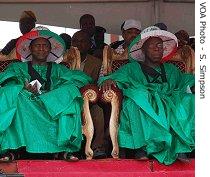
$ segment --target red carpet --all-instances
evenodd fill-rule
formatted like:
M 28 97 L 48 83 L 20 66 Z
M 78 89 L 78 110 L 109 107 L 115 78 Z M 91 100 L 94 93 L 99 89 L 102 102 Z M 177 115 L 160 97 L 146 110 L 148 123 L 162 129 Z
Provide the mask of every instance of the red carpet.
M 189 163 L 177 162 L 169 166 L 167 166 L 160 164 L 155 160 L 145 161 L 125 160 L 121 160 L 107 159 L 105 160 L 94 160 L 88 161 L 84 160 L 77 162 L 52 161 L 36 160 L 30 161 L 26 160 L 18 161 L 17 166 L 18 172 L 24 174 L 25 177 L 195 177 L 195 163 L 193 159 Z

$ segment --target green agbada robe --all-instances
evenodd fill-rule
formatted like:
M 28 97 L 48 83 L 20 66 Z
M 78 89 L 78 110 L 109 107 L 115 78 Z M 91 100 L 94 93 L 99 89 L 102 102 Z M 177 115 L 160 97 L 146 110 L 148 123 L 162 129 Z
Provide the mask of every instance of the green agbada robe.
M 50 91 L 43 90 L 43 93 L 37 96 L 26 90 L 24 86 L 26 80 L 30 81 L 30 76 L 28 73 L 28 67 L 27 63 L 18 62 L 11 65 L 2 73 L 0 73 L 0 83 L 2 87 L 0 87 L 0 153 L 3 153 L 9 149 L 16 149 L 25 146 L 27 152 L 36 153 L 52 153 L 65 151 L 70 152 L 78 151 L 80 148 L 82 139 L 81 124 L 81 112 L 83 101 L 79 88 L 87 84 L 91 81 L 91 78 L 79 71 L 72 71 L 58 64 L 52 63 L 51 77 L 51 84 Z M 33 68 L 39 73 L 42 78 L 46 80 L 46 76 L 47 66 L 33 65 Z
M 164 64 L 167 82 L 161 82 L 161 78 L 159 78 L 159 83 L 149 83 L 138 62 L 132 62 L 122 67 L 118 70 L 110 75 L 103 78 L 99 81 L 100 85 L 104 80 L 111 79 L 117 82 L 118 87 L 123 91 L 124 98 L 120 115 L 119 134 L 118 139 L 120 147 L 135 149 L 143 147 L 148 154 L 156 158 L 160 162 L 168 165 L 172 163 L 176 160 L 178 153 L 191 152 L 194 148 L 194 118 L 195 114 L 194 109 L 194 94 L 186 92 L 188 86 L 194 86 L 194 76 L 189 74 L 183 74 L 176 67 L 171 64 Z M 156 67 L 156 71 L 160 72 L 160 67 Z M 153 79 L 149 76 L 148 76 L 151 81 Z

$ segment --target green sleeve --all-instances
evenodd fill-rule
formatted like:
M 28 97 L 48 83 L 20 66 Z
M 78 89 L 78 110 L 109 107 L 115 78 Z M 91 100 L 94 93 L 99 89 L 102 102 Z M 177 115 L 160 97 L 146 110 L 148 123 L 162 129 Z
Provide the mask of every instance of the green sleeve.
M 106 80 L 111 80 L 115 81 L 120 89 L 124 88 L 128 86 L 130 82 L 129 78 L 130 78 L 129 74 L 134 64 L 132 63 L 128 63 L 130 64 L 127 64 L 121 67 L 117 70 L 109 75 L 105 76 L 106 77 L 101 77 L 98 82 L 99 86 L 100 85 Z
M 84 86 L 93 82 L 93 80 L 87 75 L 83 72 L 78 70 L 71 70 L 69 69 L 64 66 L 63 66 L 56 64 L 58 68 L 59 72 L 59 77 L 62 81 L 66 83 L 70 83 L 75 84 L 78 88 L 79 86 L 79 88 Z
M 182 73 L 177 67 L 172 64 L 165 64 L 166 69 L 169 71 L 167 75 L 167 78 L 172 86 L 173 86 L 173 88 L 181 90 L 186 90 L 187 87 L 191 87 L 195 85 L 195 76 L 192 74 L 186 73 Z
M 22 84 L 21 80 L 22 76 L 21 78 L 21 73 L 17 72 L 17 68 L 19 68 L 19 67 L 18 63 L 14 63 L 10 64 L 9 66 L 7 66 L 6 70 L 1 73 L 0 74 L 0 83 L 1 85 L 16 84 L 20 84 L 20 81 Z

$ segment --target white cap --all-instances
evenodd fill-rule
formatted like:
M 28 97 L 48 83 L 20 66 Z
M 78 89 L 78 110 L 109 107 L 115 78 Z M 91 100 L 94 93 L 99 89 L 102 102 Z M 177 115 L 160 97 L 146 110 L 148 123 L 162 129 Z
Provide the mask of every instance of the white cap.
M 123 29 L 126 30 L 133 28 L 135 28 L 139 30 L 141 30 L 141 22 L 133 19 L 128 19 L 130 20 L 126 20 L 123 26 Z

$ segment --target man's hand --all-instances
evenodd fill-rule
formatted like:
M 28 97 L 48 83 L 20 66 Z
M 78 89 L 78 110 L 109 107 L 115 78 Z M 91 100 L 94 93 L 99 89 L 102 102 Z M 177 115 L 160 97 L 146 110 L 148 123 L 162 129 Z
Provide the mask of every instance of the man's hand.
M 109 90 L 111 90 L 111 88 L 112 86 L 117 87 L 115 81 L 111 80 L 108 80 L 104 81 L 100 88 L 100 90 L 101 88 L 103 92 L 105 92 Z
M 32 86 L 27 80 L 25 83 L 25 89 L 34 94 L 38 94 L 38 92 L 37 83 L 36 83 Z
M 192 93 L 195 94 L 195 86 L 193 86 L 190 88 Z

